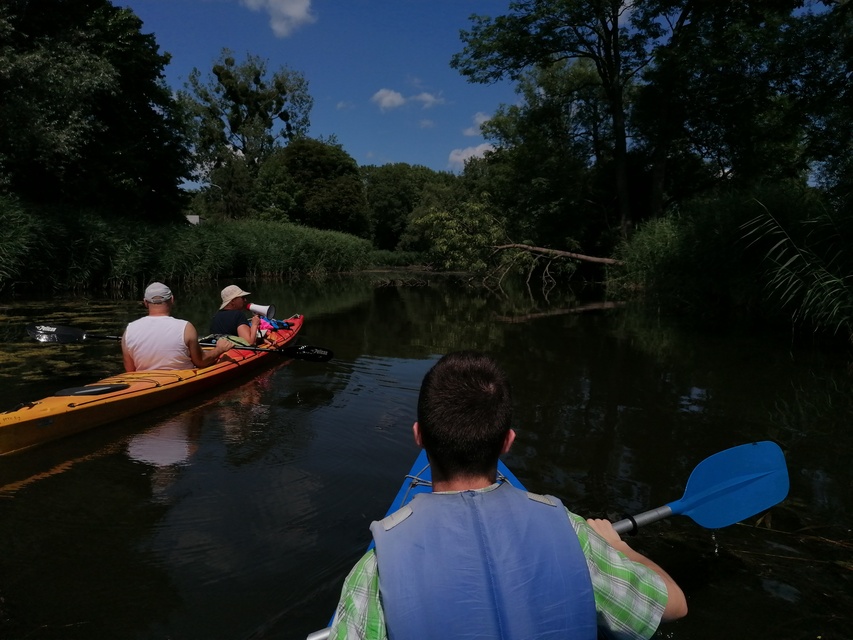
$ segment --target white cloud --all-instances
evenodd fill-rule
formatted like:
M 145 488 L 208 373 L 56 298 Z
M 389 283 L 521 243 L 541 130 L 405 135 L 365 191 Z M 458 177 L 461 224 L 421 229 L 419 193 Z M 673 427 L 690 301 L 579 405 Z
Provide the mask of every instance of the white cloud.
M 445 99 L 439 95 L 426 92 L 422 92 L 407 98 L 400 92 L 390 89 L 383 88 L 378 91 L 371 97 L 371 101 L 375 103 L 384 111 L 400 107 L 408 103 L 417 102 L 422 103 L 422 108 L 427 109 L 437 105 L 445 104 Z
M 378 91 L 372 96 L 371 101 L 377 104 L 383 112 L 384 111 L 399 107 L 406 103 L 406 99 L 399 92 L 392 90 L 383 88 Z
M 440 104 L 444 104 L 445 100 L 441 97 L 427 92 L 423 92 L 410 98 L 411 100 L 423 103 L 423 108 L 426 109 Z
M 477 158 L 482 157 L 486 152 L 495 149 L 490 143 L 484 143 L 474 147 L 468 147 L 464 149 L 455 149 L 450 153 L 448 161 L 448 168 L 452 170 L 463 170 L 465 161 L 471 158 Z
M 429 119 L 423 119 L 419 121 L 419 127 L 422 129 L 426 129 L 435 127 L 435 122 Z
M 481 135 L 481 126 L 492 117 L 487 114 L 482 112 L 478 112 L 473 116 L 474 126 L 464 129 L 462 133 L 466 136 L 476 136 Z
M 336 105 L 336 110 L 350 110 L 355 108 L 354 104 L 348 101 L 339 101 Z
M 240 0 L 241 4 L 254 11 L 264 11 L 270 15 L 270 26 L 277 37 L 286 37 L 301 26 L 315 22 L 317 18 L 311 11 L 311 0 Z

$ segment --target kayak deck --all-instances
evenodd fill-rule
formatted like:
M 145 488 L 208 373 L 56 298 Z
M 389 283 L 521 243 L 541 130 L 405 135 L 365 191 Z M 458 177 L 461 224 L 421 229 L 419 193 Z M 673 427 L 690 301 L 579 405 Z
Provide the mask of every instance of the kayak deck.
M 62 389 L 52 396 L 24 404 L 0 414 L 0 455 L 14 453 L 175 402 L 232 379 L 265 363 L 281 362 L 273 352 L 290 344 L 301 330 L 303 318 L 300 314 L 285 320 L 286 327 L 268 332 L 266 337 L 273 342 L 268 349 L 247 350 L 236 347 L 223 354 L 215 364 L 202 369 L 137 371 L 118 374 L 81 387 Z
M 422 449 L 404 480 L 402 485 L 385 515 L 390 515 L 407 504 L 419 493 L 431 492 L 432 488 L 431 471 L 425 450 Z M 503 462 L 498 461 L 498 481 L 507 482 L 520 489 L 525 489 L 518 479 L 506 466 Z

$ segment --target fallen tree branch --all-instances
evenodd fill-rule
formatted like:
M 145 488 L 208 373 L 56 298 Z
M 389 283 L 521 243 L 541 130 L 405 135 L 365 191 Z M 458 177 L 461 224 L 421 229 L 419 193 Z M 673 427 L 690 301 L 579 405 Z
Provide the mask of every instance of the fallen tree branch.
M 519 249 L 534 254 L 540 254 L 544 256 L 563 257 L 583 261 L 603 264 L 616 265 L 622 265 L 622 261 L 611 258 L 603 258 L 554 249 L 539 247 L 517 243 L 493 246 L 494 250 L 515 249 Z

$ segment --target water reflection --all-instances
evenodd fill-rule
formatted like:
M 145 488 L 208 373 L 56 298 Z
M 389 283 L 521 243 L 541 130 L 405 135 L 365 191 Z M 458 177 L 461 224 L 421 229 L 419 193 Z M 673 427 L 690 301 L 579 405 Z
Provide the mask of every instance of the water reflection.
M 587 308 L 571 295 L 549 291 L 548 300 L 523 285 L 502 294 L 432 277 L 414 287 L 399 278 L 366 275 L 359 278 L 250 285 L 258 299 L 307 316 L 303 341 L 335 349 L 336 359 L 326 364 L 294 362 L 187 402 L 0 461 L 0 638 L 296 638 L 326 623 L 344 576 L 367 543 L 369 521 L 383 514 L 416 454 L 410 431 L 420 379 L 440 354 L 463 347 L 490 350 L 504 363 L 514 381 L 518 440 L 506 462 L 532 491 L 556 494 L 580 513 L 618 518 L 680 498 L 692 467 L 713 452 L 751 440 L 774 439 L 785 447 L 791 474 L 791 494 L 784 504 L 743 524 L 712 533 L 677 517 L 648 527 L 633 540 L 636 547 L 658 559 L 684 583 L 692 607 L 688 618 L 665 629 L 666 638 L 843 638 L 850 626 L 853 597 L 849 589 L 853 474 L 843 454 L 851 449 L 853 407 L 845 355 L 792 349 L 765 336 L 697 333 L 627 309 Z M 59 349 L 29 342 L 22 326 L 36 320 L 113 334 L 141 313 L 137 301 L 23 301 L 0 311 L 0 410 L 121 370 L 118 344 L 95 342 Z M 181 293 L 179 314 L 204 327 L 222 287 L 216 284 Z

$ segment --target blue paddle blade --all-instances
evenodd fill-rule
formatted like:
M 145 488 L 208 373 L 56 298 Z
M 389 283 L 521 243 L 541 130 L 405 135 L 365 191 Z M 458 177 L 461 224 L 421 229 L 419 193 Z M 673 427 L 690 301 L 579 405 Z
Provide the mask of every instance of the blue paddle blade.
M 722 451 L 703 460 L 690 475 L 683 497 L 667 505 L 674 515 L 686 515 L 702 526 L 708 528 L 722 528 L 743 520 L 769 508 L 784 500 L 789 490 L 788 472 L 783 452 L 778 445 L 770 441 L 763 441 L 738 446 Z

